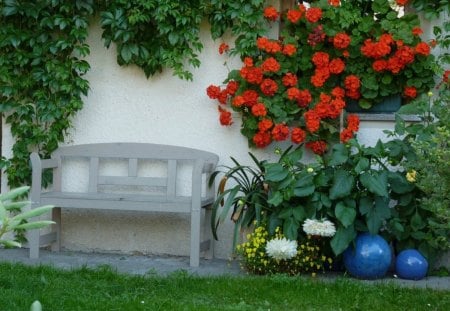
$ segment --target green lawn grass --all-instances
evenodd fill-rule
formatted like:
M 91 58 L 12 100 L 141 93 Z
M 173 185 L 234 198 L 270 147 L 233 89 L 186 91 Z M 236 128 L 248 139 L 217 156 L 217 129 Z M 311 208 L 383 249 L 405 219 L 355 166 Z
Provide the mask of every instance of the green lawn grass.
M 182 271 L 174 273 L 166 277 L 149 274 L 144 276 L 132 276 L 115 273 L 109 266 L 101 267 L 94 270 L 86 268 L 70 271 L 60 270 L 44 266 L 38 267 L 28 267 L 21 264 L 0 263 L 0 311 L 28 310 L 33 300 L 39 300 L 43 306 L 43 310 L 109 310 L 277 310 L 450 310 L 450 292 L 427 289 L 402 288 L 391 284 L 367 284 L 344 278 L 339 278 L 332 282 L 306 277 L 273 276 L 269 277 L 237 276 L 203 277 L 192 276 Z

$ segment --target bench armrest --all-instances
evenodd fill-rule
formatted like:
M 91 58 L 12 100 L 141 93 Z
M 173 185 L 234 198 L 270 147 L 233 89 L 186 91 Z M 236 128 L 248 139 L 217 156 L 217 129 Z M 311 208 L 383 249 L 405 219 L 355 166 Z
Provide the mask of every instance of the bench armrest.
M 41 159 L 38 153 L 35 152 L 31 153 L 30 158 L 32 169 L 32 182 L 30 196 L 32 207 L 38 206 L 39 204 L 42 185 L 42 172 L 44 169 L 53 168 L 51 169 L 59 168 L 59 161 L 56 159 Z

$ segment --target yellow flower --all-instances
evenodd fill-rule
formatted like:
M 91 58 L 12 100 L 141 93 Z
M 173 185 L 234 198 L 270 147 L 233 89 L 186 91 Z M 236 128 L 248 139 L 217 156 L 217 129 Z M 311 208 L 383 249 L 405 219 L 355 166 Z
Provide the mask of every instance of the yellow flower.
M 434 96 L 432 95 L 434 94 L 430 91 L 426 94 L 430 97 Z
M 407 178 L 408 182 L 411 182 L 412 183 L 416 181 L 416 176 L 417 172 L 414 170 L 411 171 L 409 171 L 406 175 L 406 180 Z
M 307 172 L 310 173 L 314 172 L 314 169 L 312 167 L 308 167 L 310 168 L 307 168 Z

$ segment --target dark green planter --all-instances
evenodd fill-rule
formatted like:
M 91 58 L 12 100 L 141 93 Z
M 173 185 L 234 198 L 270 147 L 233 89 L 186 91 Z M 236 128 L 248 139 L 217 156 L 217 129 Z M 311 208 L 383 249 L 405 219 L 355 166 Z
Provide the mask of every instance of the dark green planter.
M 359 106 L 357 101 L 350 100 L 348 101 L 345 109 L 347 112 L 364 113 L 393 113 L 397 112 L 400 108 L 402 100 L 400 95 L 394 95 L 387 97 L 381 102 L 375 105 L 368 109 L 365 109 Z

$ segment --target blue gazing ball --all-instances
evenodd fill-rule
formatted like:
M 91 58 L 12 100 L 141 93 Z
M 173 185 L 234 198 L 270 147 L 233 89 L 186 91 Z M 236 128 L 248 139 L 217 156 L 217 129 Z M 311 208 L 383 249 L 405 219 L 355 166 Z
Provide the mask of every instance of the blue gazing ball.
M 390 247 L 386 241 L 379 235 L 372 235 L 368 233 L 363 233 L 358 235 L 355 241 L 355 248 L 351 245 L 346 249 L 343 255 L 344 260 L 344 264 L 348 272 L 354 277 L 364 279 L 377 279 L 385 276 L 390 266 L 392 258 L 392 252 Z
M 400 252 L 396 259 L 396 272 L 399 277 L 404 279 L 415 280 L 419 280 L 425 277 L 427 273 L 428 269 L 428 263 L 427 261 L 420 252 L 414 249 L 408 249 Z

